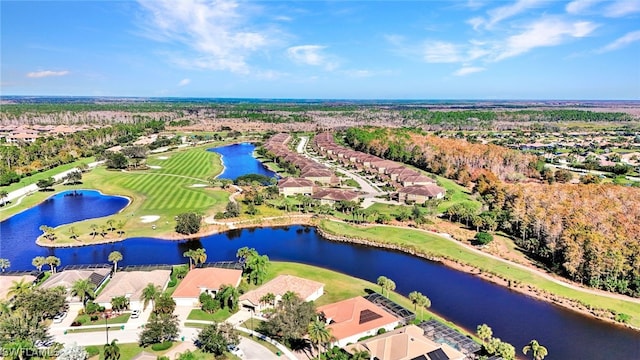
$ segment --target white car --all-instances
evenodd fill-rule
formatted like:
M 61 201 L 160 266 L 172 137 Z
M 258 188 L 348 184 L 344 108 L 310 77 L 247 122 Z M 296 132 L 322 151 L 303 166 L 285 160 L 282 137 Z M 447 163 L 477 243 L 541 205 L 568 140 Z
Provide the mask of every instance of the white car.
M 131 314 L 130 318 L 132 319 L 136 319 L 138 318 L 140 314 L 140 310 L 136 309 L 132 311 Z
M 244 357 L 244 354 L 242 350 L 237 347 L 237 345 L 231 344 L 230 343 L 227 347 L 228 351 L 234 355 L 238 356 L 239 357 Z
M 53 323 L 61 323 L 66 316 L 67 316 L 67 312 L 63 312 L 56 314 L 53 319 Z

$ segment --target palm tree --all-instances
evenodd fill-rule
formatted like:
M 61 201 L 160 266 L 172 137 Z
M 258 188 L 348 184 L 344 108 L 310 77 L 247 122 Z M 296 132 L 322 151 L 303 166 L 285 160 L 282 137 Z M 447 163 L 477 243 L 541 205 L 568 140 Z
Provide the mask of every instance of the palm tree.
M 98 233 L 98 225 L 96 224 L 91 224 L 90 227 L 91 230 L 90 235 L 92 235 L 92 239 L 96 238 L 95 237 Z
M 483 346 L 485 345 L 488 340 L 492 338 L 493 334 L 492 330 L 487 324 L 477 325 L 476 335 L 483 341 Z
M 3 273 L 7 268 L 8 268 L 11 266 L 11 262 L 7 259 L 3 258 L 0 258 L 0 268 Z
M 188 257 L 189 259 L 189 269 L 193 269 L 193 263 L 196 255 L 194 250 L 188 250 L 183 253 L 183 257 Z
M 23 278 L 19 280 L 21 281 L 12 281 L 12 284 L 7 293 L 7 294 L 9 298 L 15 296 L 21 295 L 27 293 L 31 290 L 32 283 L 26 282 L 24 278 Z
M 52 274 L 56 272 L 56 267 L 60 265 L 61 263 L 60 259 L 57 257 L 53 256 L 49 256 L 45 258 L 45 264 L 49 265 Z
M 108 261 L 112 262 L 114 265 L 114 273 L 117 272 L 117 263 L 123 259 L 123 255 L 119 252 L 117 251 L 113 251 L 109 254 L 108 259 Z
M 269 259 L 267 255 L 261 255 L 259 256 L 255 256 L 251 259 L 248 266 L 251 270 L 249 277 L 250 282 L 252 282 L 257 285 L 263 282 L 267 274 L 267 270 L 270 263 Z
M 108 231 L 112 231 L 116 228 L 114 226 L 115 224 L 115 220 L 111 219 L 110 219 L 106 221 L 107 227 L 108 225 L 107 229 Z
M 421 311 L 421 316 L 422 318 L 422 313 L 424 308 L 428 308 L 431 306 L 431 302 L 429 298 L 426 296 L 420 293 L 419 294 L 416 304 L 420 307 Z
M 310 340 L 313 346 L 319 351 L 321 345 L 326 348 L 326 344 L 330 342 L 332 337 L 330 329 L 326 328 L 326 323 L 317 318 L 308 324 L 307 330 Z
M 418 310 L 417 309 L 418 299 L 422 294 L 420 292 L 416 291 L 412 291 L 409 295 L 408 297 L 414 305 L 414 311 Z
M 68 231 L 69 235 L 70 238 L 75 240 L 76 238 L 77 240 L 78 235 L 76 231 L 76 228 L 72 226 L 73 227 L 70 227 Z
M 387 283 L 389 279 L 385 276 L 379 276 L 377 279 L 377 284 L 381 286 L 381 290 L 383 296 L 384 294 L 385 286 Z
M 352 355 L 350 359 L 353 360 L 368 360 L 372 357 L 371 356 L 368 351 L 357 351 Z
M 534 360 L 541 360 L 545 358 L 548 354 L 548 350 L 543 346 L 539 344 L 537 340 L 531 340 L 530 343 L 523 348 L 523 354 L 527 355 L 528 352 L 531 351 Z
M 158 296 L 159 296 L 161 292 L 160 288 L 152 283 L 148 283 L 146 287 L 142 290 L 143 309 L 147 309 L 146 308 L 149 302 L 151 302 L 155 301 Z
M 104 360 L 116 360 L 120 359 L 120 350 L 116 343 L 117 341 L 118 340 L 114 340 L 109 344 L 105 344 L 104 347 Z
M 87 279 L 79 279 L 73 283 L 71 290 L 72 295 L 80 297 L 82 303 L 84 304 L 86 298 L 95 298 L 95 291 L 94 293 L 95 286 Z
M 206 249 L 202 248 L 197 248 L 199 249 L 194 250 L 194 262 L 197 267 L 198 264 L 202 264 L 206 261 L 207 257 L 206 253 Z
M 43 266 L 45 265 L 45 257 L 41 256 L 35 256 L 32 261 L 32 265 L 36 267 L 38 271 L 41 271 Z
M 113 310 L 119 311 L 127 309 L 129 307 L 130 303 L 128 298 L 124 296 L 116 296 L 111 299 L 111 305 Z
M 119 236 L 122 236 L 125 232 L 123 229 L 125 225 L 125 221 L 123 220 L 121 220 L 117 222 L 116 226 L 117 232 Z
M 238 289 L 231 285 L 222 285 L 216 297 L 220 299 L 221 301 L 222 308 L 229 307 L 233 311 L 237 310 L 239 295 L 240 295 Z
M 270 292 L 266 294 L 259 299 L 260 303 L 267 305 L 275 305 L 274 303 L 276 298 L 275 294 L 274 294 Z

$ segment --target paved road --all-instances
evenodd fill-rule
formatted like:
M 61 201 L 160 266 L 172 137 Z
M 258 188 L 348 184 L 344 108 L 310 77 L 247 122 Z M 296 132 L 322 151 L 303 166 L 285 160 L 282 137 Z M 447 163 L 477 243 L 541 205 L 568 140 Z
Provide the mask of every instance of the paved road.
M 282 359 L 279 357 L 268 349 L 257 342 L 246 338 L 242 338 L 238 346 L 243 351 L 244 355 L 243 359 L 248 360 L 259 360 Z

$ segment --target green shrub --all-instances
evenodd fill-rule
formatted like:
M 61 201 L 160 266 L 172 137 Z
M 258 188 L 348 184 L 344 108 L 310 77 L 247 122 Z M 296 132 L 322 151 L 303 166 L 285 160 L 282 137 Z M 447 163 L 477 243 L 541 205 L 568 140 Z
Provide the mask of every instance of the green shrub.
M 168 283 L 167 287 L 171 288 L 176 286 L 177 284 L 177 280 L 175 279 L 171 279 Z
M 380 335 L 386 333 L 386 329 L 384 328 L 379 328 L 377 331 L 377 335 Z
M 616 313 L 615 320 L 618 322 L 624 323 L 628 323 L 630 321 L 631 317 L 630 315 L 623 313 L 618 313 L 617 315 Z
M 154 344 L 151 347 L 151 349 L 155 351 L 163 351 L 168 349 L 174 344 L 170 341 L 165 341 L 165 342 Z
M 100 351 L 98 347 L 96 346 L 87 346 L 85 349 L 88 355 L 88 357 L 92 357 L 100 354 Z
M 97 304 L 92 301 L 88 301 L 85 307 L 85 313 L 90 315 L 93 314 L 104 311 L 106 309 L 98 304 Z
M 480 244 L 483 245 L 485 245 L 489 243 L 493 240 L 493 236 L 491 234 L 484 232 L 478 232 L 475 236 L 476 241 Z

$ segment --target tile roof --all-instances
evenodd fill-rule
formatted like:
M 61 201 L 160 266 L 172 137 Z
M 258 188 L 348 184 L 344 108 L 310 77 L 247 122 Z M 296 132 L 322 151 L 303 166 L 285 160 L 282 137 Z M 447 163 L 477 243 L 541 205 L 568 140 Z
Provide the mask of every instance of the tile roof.
M 0 276 L 0 299 L 6 299 L 9 289 L 13 286 L 13 282 L 19 282 L 23 279 L 25 283 L 32 283 L 36 278 L 31 275 L 18 275 L 14 276 L 6 275 L 4 276 Z
M 425 331 L 414 325 L 410 325 L 349 345 L 344 349 L 350 353 L 354 353 L 358 351 L 368 351 L 372 357 L 381 360 L 405 360 L 424 359 L 428 360 L 459 359 L 464 359 L 464 355 L 447 344 L 439 344 L 423 336 Z
M 310 187 L 314 186 L 314 185 L 313 181 L 307 179 L 287 177 L 280 180 L 279 180 L 277 185 L 279 188 L 292 187 Z
M 271 293 L 277 296 L 281 296 L 290 291 L 297 293 L 303 300 L 308 298 L 319 290 L 324 287 L 324 284 L 319 282 L 298 277 L 291 275 L 280 275 L 256 289 L 250 291 L 240 296 L 240 300 L 249 300 L 253 305 L 258 305 L 262 297 L 267 294 Z
M 190 270 L 189 272 L 181 282 L 173 293 L 172 297 L 177 298 L 198 298 L 201 292 L 201 289 L 217 290 L 223 285 L 228 285 L 237 286 L 240 281 L 242 274 L 242 270 L 218 268 L 210 267 L 212 268 L 198 268 Z
M 71 288 L 75 282 L 79 280 L 88 279 L 96 286 L 100 283 L 95 282 L 98 276 L 103 279 L 111 272 L 111 268 L 96 268 L 98 269 L 76 270 L 67 270 L 56 273 L 50 276 L 40 287 L 47 289 L 59 286 L 63 286 L 67 289 Z
M 399 193 L 424 196 L 430 197 L 434 197 L 441 193 L 445 193 L 445 189 L 439 186 L 435 185 L 414 185 L 408 186 L 403 188 L 399 190 Z
M 400 320 L 362 297 L 353 298 L 322 306 L 317 309 L 318 313 L 323 313 L 325 317 L 330 323 L 327 327 L 331 330 L 332 334 L 338 341 L 346 338 L 372 330 L 384 327 L 399 321 Z
M 152 271 L 124 271 L 114 274 L 110 282 L 104 288 L 96 300 L 96 302 L 103 303 L 110 302 L 113 297 L 120 296 L 127 296 L 132 301 L 137 301 L 141 300 L 142 291 L 150 282 L 162 289 L 167 282 L 171 272 L 170 270 L 154 270 Z
M 323 189 L 311 195 L 313 199 L 321 199 L 339 201 L 345 200 L 346 201 L 350 201 L 355 199 L 359 196 L 357 193 L 349 190 L 331 189 Z

